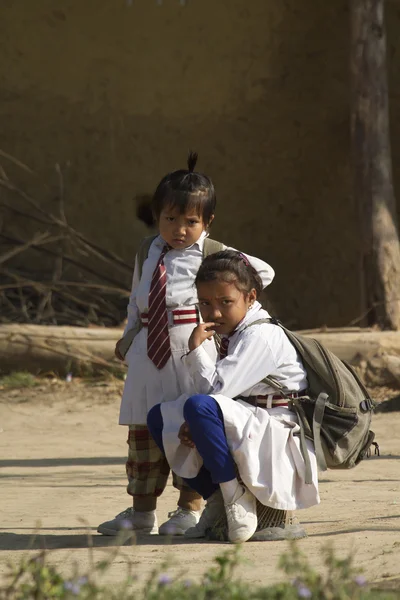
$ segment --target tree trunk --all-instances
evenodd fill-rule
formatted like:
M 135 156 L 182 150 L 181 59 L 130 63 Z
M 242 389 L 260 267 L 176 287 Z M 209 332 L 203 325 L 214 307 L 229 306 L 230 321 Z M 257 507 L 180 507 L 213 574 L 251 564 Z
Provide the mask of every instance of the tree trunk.
M 115 358 L 114 353 L 115 344 L 122 334 L 122 329 L 108 328 L 88 328 L 61 326 L 44 326 L 28 324 L 6 324 L 0 326 L 0 373 L 6 373 L 14 371 L 28 371 L 34 373 L 42 373 L 51 372 L 58 375 L 64 375 L 71 372 L 77 375 L 90 375 L 107 371 L 124 372 L 126 368 L 123 363 Z
M 109 371 L 123 375 L 126 371 L 126 365 L 114 357 L 115 342 L 122 336 L 122 329 L 112 328 L 86 328 L 62 326 L 46 326 L 27 324 L 8 324 L 0 326 L 0 374 L 16 371 L 28 371 L 35 374 L 48 373 L 64 376 L 69 372 L 75 375 L 93 375 Z M 343 360 L 360 367 L 362 375 L 371 384 L 400 387 L 400 332 L 387 331 L 383 332 L 373 330 L 354 328 L 324 330 L 305 330 L 299 333 L 316 339 Z
M 354 196 L 358 205 L 361 225 L 362 255 L 361 273 L 362 277 L 363 308 L 369 325 L 377 324 L 384 329 L 400 330 L 400 250 L 395 201 L 392 182 L 386 63 L 386 40 L 384 16 L 384 0 L 350 0 L 351 12 L 351 55 L 352 101 L 351 135 L 352 139 Z

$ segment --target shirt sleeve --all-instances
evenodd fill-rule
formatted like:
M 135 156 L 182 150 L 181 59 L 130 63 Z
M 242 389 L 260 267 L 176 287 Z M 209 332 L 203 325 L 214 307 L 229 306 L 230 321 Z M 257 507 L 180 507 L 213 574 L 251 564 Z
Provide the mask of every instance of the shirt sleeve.
M 138 260 L 136 255 L 135 259 L 135 263 L 132 281 L 132 285 L 127 310 L 127 322 L 126 326 L 124 330 L 124 335 L 131 329 L 137 321 L 139 317 L 139 311 L 137 306 L 136 299 L 137 290 L 139 283 L 139 273 Z
M 251 331 L 244 334 L 235 347 L 234 352 L 216 363 L 211 360 L 204 348 L 200 346 L 186 355 L 183 359 L 193 379 L 197 393 L 208 394 L 222 394 L 230 398 L 234 398 L 251 388 L 268 375 L 276 371 L 277 365 L 268 343 L 257 331 Z
M 269 264 L 258 258 L 252 256 L 245 253 L 242 253 L 249 261 L 252 266 L 257 272 L 261 279 L 262 280 L 263 288 L 264 289 L 272 282 L 275 276 L 275 272 L 273 268 Z M 227 248 L 229 249 L 237 251 L 236 249 L 232 248 Z

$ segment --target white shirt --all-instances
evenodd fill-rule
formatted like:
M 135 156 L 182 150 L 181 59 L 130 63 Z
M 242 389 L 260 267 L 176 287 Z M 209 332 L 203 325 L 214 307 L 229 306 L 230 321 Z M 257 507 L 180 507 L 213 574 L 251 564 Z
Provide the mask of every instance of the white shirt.
M 227 357 L 215 363 L 209 356 L 202 345 L 182 358 L 193 379 L 197 393 L 208 394 L 220 394 L 232 398 L 239 396 L 266 395 L 277 391 L 261 381 L 267 376 L 272 376 L 283 385 L 285 391 L 295 392 L 303 390 L 308 387 L 306 372 L 296 350 L 280 327 L 271 323 L 258 324 L 250 327 L 246 327 L 251 323 L 258 320 L 271 318 L 268 312 L 262 309 L 259 303 L 255 303 L 230 338 Z
M 300 429 L 296 413 L 283 406 L 266 410 L 246 403 L 246 396 L 274 393 L 265 383 L 258 383 L 268 375 L 272 375 L 289 391 L 299 391 L 307 388 L 306 374 L 295 349 L 279 326 L 269 323 L 246 326 L 255 321 L 270 318 L 257 302 L 231 336 L 227 356 L 216 363 L 207 354 L 202 345 L 185 356 L 182 361 L 190 371 L 197 393 L 208 394 L 217 402 L 222 412 L 227 443 L 242 480 L 248 489 L 263 505 L 282 510 L 295 510 L 312 506 L 319 503 L 317 464 L 313 444 L 310 440 L 306 440 L 311 465 L 312 483 L 306 482 L 306 469 L 299 438 Z M 188 394 L 183 394 L 174 401 L 161 403 L 163 423 L 163 443 L 165 455 L 172 470 L 179 476 L 190 479 L 197 475 L 203 464 L 203 460 L 196 448 L 190 448 L 180 443 L 178 432 L 184 420 L 184 405 L 193 391 Z
M 164 262 L 167 277 L 166 296 L 167 309 L 173 309 L 186 306 L 192 306 L 198 303 L 197 293 L 194 283 L 197 272 L 203 259 L 203 252 L 204 240 L 207 236 L 205 230 L 197 242 L 185 249 L 172 249 L 164 256 Z M 148 299 L 152 277 L 165 243 L 161 236 L 157 236 L 150 247 L 148 256 L 143 265 L 142 275 L 139 281 L 139 270 L 136 256 L 131 292 L 127 312 L 128 318 L 124 334 L 129 330 L 138 319 L 140 314 L 148 309 Z M 275 274 L 271 266 L 259 259 L 245 254 L 251 264 L 257 271 L 263 283 L 264 288 L 270 284 Z

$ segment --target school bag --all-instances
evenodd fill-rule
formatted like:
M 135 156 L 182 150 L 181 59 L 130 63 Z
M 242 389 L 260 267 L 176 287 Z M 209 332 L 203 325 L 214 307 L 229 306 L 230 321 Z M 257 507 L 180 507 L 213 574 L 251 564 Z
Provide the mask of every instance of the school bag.
M 150 236 L 143 239 L 137 251 L 137 261 L 139 280 L 141 277 L 144 263 L 147 258 L 151 245 L 158 235 Z M 124 358 L 131 345 L 133 340 L 142 328 L 142 321 L 139 319 L 132 328 L 126 332 L 119 345 L 119 351 Z M 204 239 L 203 250 L 203 260 L 209 255 L 224 250 L 225 246 L 220 242 L 207 237 Z
M 287 329 L 276 318 L 259 320 L 249 324 L 251 326 L 260 323 L 270 323 L 280 326 L 300 356 L 306 371 L 309 385 L 306 396 L 293 399 L 287 396 L 289 402 L 298 416 L 300 427 L 300 445 L 306 465 L 306 483 L 311 483 L 311 470 L 308 453 L 306 449 L 305 438 L 313 440 L 319 470 L 324 472 L 327 468 L 334 469 L 347 469 L 356 466 L 370 451 L 371 444 L 375 445 L 375 453 L 379 454 L 379 445 L 374 441 L 375 435 L 370 429 L 372 413 L 377 404 L 371 397 L 354 369 L 346 362 L 340 359 L 315 339 L 302 336 Z M 262 380 L 285 396 L 282 385 L 272 377 L 267 377 Z

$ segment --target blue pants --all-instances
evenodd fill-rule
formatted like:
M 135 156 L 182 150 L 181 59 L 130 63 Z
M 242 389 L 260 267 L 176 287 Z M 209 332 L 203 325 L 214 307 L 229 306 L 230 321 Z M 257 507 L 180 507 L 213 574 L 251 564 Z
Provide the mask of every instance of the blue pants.
M 196 448 L 203 460 L 203 464 L 197 476 L 185 481 L 205 499 L 209 498 L 218 488 L 220 483 L 230 481 L 236 477 L 235 465 L 227 443 L 222 412 L 218 404 L 212 397 L 205 395 L 194 395 L 187 400 L 184 406 L 184 418 L 190 427 L 191 436 Z M 147 424 L 151 434 L 160 449 L 164 452 L 162 438 L 163 422 L 159 403 L 148 412 Z

